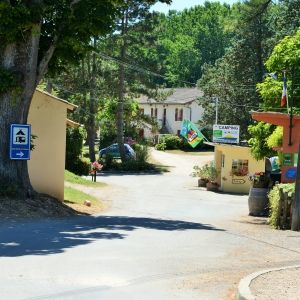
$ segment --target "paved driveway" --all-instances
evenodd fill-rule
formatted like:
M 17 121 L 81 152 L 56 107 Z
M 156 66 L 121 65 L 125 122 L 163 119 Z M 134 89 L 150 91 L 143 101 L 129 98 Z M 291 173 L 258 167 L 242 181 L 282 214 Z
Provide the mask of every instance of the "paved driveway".
M 155 299 L 232 299 L 236 285 L 241 277 L 248 273 L 269 266 L 292 264 L 300 259 L 299 242 L 300 235 L 288 232 L 281 234 L 271 230 L 259 219 L 248 219 L 247 214 L 247 196 L 218 194 L 204 191 L 196 187 L 196 180 L 188 175 L 193 164 L 210 160 L 209 156 L 185 156 L 154 152 L 155 158 L 171 166 L 171 172 L 163 175 L 115 175 L 101 176 L 102 181 L 109 183 L 111 187 L 101 190 L 99 196 L 111 203 L 111 208 L 100 216 L 37 221 L 13 221 L 0 224 L 0 299 L 10 300 L 31 299 Z

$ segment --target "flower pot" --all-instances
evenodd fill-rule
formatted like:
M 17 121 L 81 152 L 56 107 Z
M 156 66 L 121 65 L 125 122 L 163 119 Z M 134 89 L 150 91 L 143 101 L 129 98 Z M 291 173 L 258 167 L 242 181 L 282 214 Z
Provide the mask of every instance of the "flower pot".
M 199 178 L 198 181 L 198 187 L 206 187 L 208 180 L 207 179 Z
M 207 182 L 206 189 L 207 187 L 207 191 L 213 191 L 215 192 L 219 190 L 219 186 L 218 183 L 214 182 Z

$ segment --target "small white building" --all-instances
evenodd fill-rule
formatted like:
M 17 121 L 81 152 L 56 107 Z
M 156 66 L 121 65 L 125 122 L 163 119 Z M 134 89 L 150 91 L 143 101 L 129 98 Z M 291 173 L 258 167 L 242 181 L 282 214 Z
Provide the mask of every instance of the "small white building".
M 197 123 L 202 117 L 204 109 L 198 104 L 199 97 L 203 96 L 203 92 L 196 88 L 177 88 L 173 89 L 167 89 L 165 90 L 174 92 L 163 101 L 158 101 L 143 95 L 138 100 L 141 112 L 144 114 L 157 120 L 160 133 L 167 133 L 179 135 L 181 128 L 182 122 L 184 119 L 192 121 L 193 123 Z M 141 131 L 140 135 L 146 138 L 152 137 L 151 126 L 145 126 Z

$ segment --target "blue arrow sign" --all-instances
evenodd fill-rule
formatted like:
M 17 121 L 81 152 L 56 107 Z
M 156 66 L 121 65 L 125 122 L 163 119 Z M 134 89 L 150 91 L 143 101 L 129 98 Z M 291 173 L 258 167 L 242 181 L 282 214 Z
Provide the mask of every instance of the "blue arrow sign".
M 30 143 L 31 129 L 31 125 L 17 124 L 11 124 L 10 131 L 10 159 L 15 160 L 29 160 L 30 158 Z

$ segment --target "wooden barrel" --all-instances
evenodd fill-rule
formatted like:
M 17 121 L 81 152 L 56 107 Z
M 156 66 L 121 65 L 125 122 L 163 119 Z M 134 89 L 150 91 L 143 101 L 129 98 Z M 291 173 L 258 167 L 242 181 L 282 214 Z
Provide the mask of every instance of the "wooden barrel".
M 254 216 L 267 216 L 269 207 L 268 202 L 268 189 L 266 188 L 256 188 L 252 187 L 250 190 L 249 194 L 248 203 L 249 211 L 249 215 Z

